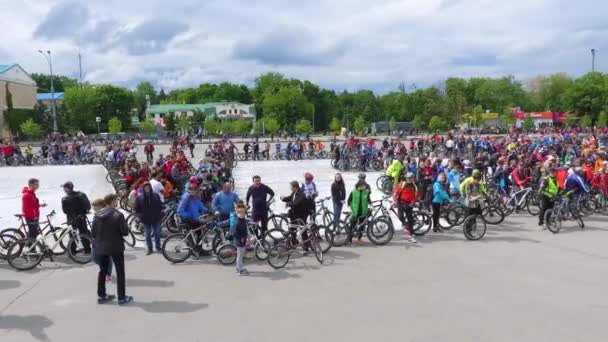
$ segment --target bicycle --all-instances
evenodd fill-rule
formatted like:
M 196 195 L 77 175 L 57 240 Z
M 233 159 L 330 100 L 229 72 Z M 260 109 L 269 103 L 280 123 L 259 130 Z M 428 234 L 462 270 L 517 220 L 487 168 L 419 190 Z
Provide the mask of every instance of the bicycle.
M 544 220 L 546 228 L 553 233 L 556 234 L 561 230 L 563 221 L 572 220 L 576 220 L 580 228 L 584 228 L 585 226 L 582 217 L 579 213 L 574 203 L 570 200 L 569 196 L 574 192 L 570 191 L 558 196 L 556 203 L 552 209 L 548 209 L 545 213 Z
M 320 242 L 321 240 L 319 230 L 314 224 L 310 225 L 301 225 L 292 223 L 289 228 L 297 230 L 298 236 L 302 236 L 304 232 L 308 232 L 308 238 L 300 242 L 298 240 L 295 244 L 291 238 L 291 232 L 285 232 L 278 230 L 274 231 L 282 233 L 282 236 L 271 249 L 268 256 L 267 261 L 272 268 L 277 269 L 285 267 L 289 261 L 292 252 L 296 250 L 299 247 L 306 248 L 310 245 L 314 253 L 316 258 L 320 264 L 323 264 L 323 250 Z
M 176 233 L 169 236 L 165 239 L 161 247 L 163 256 L 169 261 L 173 263 L 181 263 L 185 261 L 194 254 L 197 258 L 204 253 L 210 253 L 213 249 L 213 240 L 210 236 L 210 231 L 203 222 L 199 226 L 193 229 L 189 229 L 187 233 Z M 200 232 L 200 239 L 197 235 L 197 232 Z
M 7 255 L 8 263 L 14 268 L 21 271 L 30 270 L 40 264 L 46 255 L 53 261 L 53 255 L 61 255 L 67 251 L 68 256 L 75 262 L 79 264 L 85 264 L 91 261 L 92 256 L 90 250 L 90 246 L 92 246 L 92 240 L 90 236 L 81 234 L 70 226 L 58 228 L 58 229 L 50 235 L 39 234 L 36 239 L 29 238 L 17 240 L 9 249 Z M 88 251 L 84 248 L 85 244 L 89 246 Z M 63 242 L 69 237 L 67 243 Z M 53 242 L 47 241 L 52 239 L 55 240 Z M 54 251 L 59 247 L 59 252 Z
M 388 212 L 382 204 L 388 197 L 386 197 L 381 200 L 373 201 L 370 206 L 370 211 L 363 221 L 352 227 L 351 217 L 352 213 L 347 211 L 342 212 L 346 215 L 345 219 L 340 221 L 340 225 L 337 227 L 332 223 L 334 238 L 334 245 L 339 246 L 345 245 L 355 232 L 361 232 L 364 230 L 367 237 L 374 245 L 386 245 L 391 241 L 394 235 L 394 226 Z
M 248 233 L 249 235 L 247 239 L 247 248 L 253 248 L 253 250 L 257 260 L 261 261 L 265 261 L 268 257 L 272 245 L 264 238 L 258 238 L 257 231 L 259 231 L 256 222 L 249 221 L 247 224 Z M 237 247 L 232 243 L 228 243 L 221 246 L 216 253 L 218 261 L 224 265 L 229 265 L 235 262 L 237 254 Z

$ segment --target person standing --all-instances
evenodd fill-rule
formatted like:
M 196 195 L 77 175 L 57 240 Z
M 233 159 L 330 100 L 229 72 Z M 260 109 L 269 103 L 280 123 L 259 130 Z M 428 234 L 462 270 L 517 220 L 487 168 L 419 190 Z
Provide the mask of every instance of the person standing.
M 300 188 L 298 181 L 291 181 L 290 186 L 291 194 L 280 199 L 287 204 L 285 205 L 289 208 L 288 212 L 288 216 L 290 220 L 290 226 L 289 228 L 292 242 L 296 245 L 298 244 L 297 235 L 297 229 L 291 225 L 304 225 L 309 214 L 309 208 L 305 198 L 304 192 Z M 304 231 L 302 234 L 302 240 L 308 240 L 308 234 Z
M 157 253 L 161 251 L 161 245 L 160 241 L 161 233 L 161 224 L 163 205 L 159 195 L 153 192 L 151 184 L 148 182 L 144 182 L 142 186 L 143 192 L 136 198 L 135 210 L 139 217 L 141 222 L 144 225 L 147 250 L 146 256 L 153 253 L 152 239 L 152 234 L 154 235 L 155 245 Z
M 444 186 L 446 182 L 446 176 L 443 172 L 437 175 L 437 180 L 433 186 L 432 212 L 433 224 L 433 232 L 443 232 L 439 224 L 440 216 L 440 211 L 442 202 L 451 200 L 450 196 L 446 193 Z
M 236 208 L 236 215 L 231 216 L 230 229 L 230 234 L 233 238 L 233 242 L 237 249 L 236 270 L 237 275 L 247 275 L 248 271 L 244 266 L 243 259 L 246 253 L 246 249 L 248 234 L 247 223 L 246 219 L 247 209 L 242 201 L 238 201 Z
M 22 193 L 22 215 L 28 227 L 28 238 L 34 239 L 38 236 L 39 230 L 39 220 L 40 212 L 39 208 L 46 206 L 46 203 L 40 204 L 38 199 L 35 193 L 39 187 L 39 180 L 34 178 L 28 179 L 28 186 L 23 188 Z
M 160 196 L 161 201 L 164 202 L 164 186 L 162 182 L 163 176 L 163 171 L 159 170 L 156 171 L 152 173 L 152 178 L 150 181 L 151 186 L 154 193 Z
M 270 148 L 270 144 L 268 140 L 266 140 L 264 146 L 263 156 L 265 156 L 267 160 L 270 160 L 270 156 L 269 152 Z
M 252 220 L 255 222 L 260 222 L 260 238 L 264 237 L 267 231 L 268 219 L 268 203 L 272 200 L 275 195 L 274 191 L 269 187 L 261 182 L 261 176 L 255 175 L 252 179 L 254 184 L 250 186 L 246 195 L 246 202 L 248 207 L 250 199 L 252 200 Z
M 556 180 L 557 168 L 553 167 L 549 169 L 549 175 L 541 179 L 541 180 L 538 192 L 542 197 L 539 215 L 538 225 L 542 227 L 544 224 L 545 212 L 550 209 L 554 208 L 554 203 L 559 191 L 558 181 Z
M 194 158 L 194 156 L 193 152 L 195 148 L 195 142 L 190 139 L 188 139 L 188 147 L 190 151 L 191 157 L 192 158 Z
M 359 227 L 365 220 L 369 213 L 368 209 L 371 202 L 371 192 L 364 180 L 359 180 L 356 185 L 349 195 L 347 202 L 352 211 L 352 213 L 347 243 L 351 243 L 356 229 L 357 237 L 357 244 L 362 244 L 362 233 L 363 229 Z
M 102 209 L 96 214 L 92 228 L 92 234 L 95 251 L 99 260 L 100 268 L 97 285 L 98 304 L 103 304 L 113 300 L 115 296 L 106 294 L 106 277 L 110 262 L 113 262 L 116 269 L 117 281 L 118 305 L 126 305 L 133 301 L 133 297 L 126 295 L 124 253 L 125 250 L 123 237 L 128 235 L 128 227 L 124 216 L 116 209 L 119 204 L 118 197 L 114 194 L 108 194 L 104 199 L 106 207 Z
M 393 197 L 393 201 L 397 207 L 399 219 L 404 227 L 404 231 L 408 240 L 413 243 L 417 243 L 417 242 L 413 235 L 414 216 L 413 215 L 413 206 L 418 200 L 420 196 L 419 190 L 415 180 L 415 175 L 409 171 L 406 175 L 405 180 L 395 185 Z
M 331 191 L 333 206 L 333 222 L 336 228 L 339 224 L 344 202 L 346 198 L 345 188 L 345 184 L 342 177 L 341 173 L 336 173 L 334 181 L 331 187 Z
M 220 221 L 224 221 L 229 219 L 231 213 L 234 212 L 235 206 L 239 199 L 237 194 L 232 191 L 232 184 L 226 181 L 223 186 L 223 191 L 216 194 L 213 199 L 212 204 L 212 209 L 216 216 L 218 216 Z
M 105 202 L 103 199 L 97 199 L 92 202 L 92 205 L 93 213 L 96 214 L 102 209 L 106 207 Z M 108 265 L 107 274 L 106 272 L 105 278 L 106 282 L 110 282 L 112 279 L 112 263 L 111 261 Z M 99 267 L 100 265 L 99 257 L 95 251 L 94 247 L 94 243 L 93 245 L 92 252 L 94 262 L 95 262 Z M 100 266 L 100 270 L 101 272 L 101 268 Z M 95 220 L 95 218 L 92 219 Z
M 313 181 L 314 177 L 311 173 L 307 172 L 304 176 L 305 180 L 301 187 L 303 193 L 305 197 L 305 203 L 307 207 L 309 212 L 309 216 L 311 216 L 314 221 L 314 216 L 316 211 L 315 200 L 318 196 L 318 192 L 316 186 L 316 185 Z
M 144 151 L 146 154 L 147 159 L 148 163 L 152 164 L 154 160 L 153 153 L 155 149 L 154 146 L 154 145 L 151 141 L 147 143 L 144 148 Z
M 68 223 L 81 234 L 89 235 L 90 233 L 87 226 L 86 217 L 91 208 L 91 205 L 87 196 L 83 193 L 78 191 L 74 191 L 74 186 L 72 182 L 67 182 L 62 186 L 66 196 L 62 198 L 62 209 L 67 218 Z M 88 240 L 83 240 L 83 245 L 85 253 L 90 254 L 91 250 Z M 71 249 L 75 252 L 76 248 L 76 244 L 72 244 Z

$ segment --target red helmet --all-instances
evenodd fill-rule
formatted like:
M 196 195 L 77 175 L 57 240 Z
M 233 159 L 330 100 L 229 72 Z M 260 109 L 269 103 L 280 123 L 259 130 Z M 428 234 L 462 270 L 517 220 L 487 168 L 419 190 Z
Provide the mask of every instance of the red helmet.
M 304 174 L 304 177 L 306 181 L 311 181 L 315 178 L 314 177 L 310 172 L 308 172 Z

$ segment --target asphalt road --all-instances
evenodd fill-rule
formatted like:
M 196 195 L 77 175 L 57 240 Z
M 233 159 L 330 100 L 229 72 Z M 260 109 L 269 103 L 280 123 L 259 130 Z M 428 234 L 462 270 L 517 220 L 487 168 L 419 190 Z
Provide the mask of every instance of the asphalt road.
M 247 260 L 250 276 L 238 277 L 232 266 L 224 267 L 211 258 L 171 265 L 160 255 L 145 256 L 143 249 L 126 249 L 127 292 L 135 297 L 135 303 L 126 308 L 111 304 L 100 306 L 95 303 L 96 265 L 81 266 L 70 263 L 66 257 L 58 257 L 55 262 L 46 261 L 33 272 L 17 272 L 0 260 L 0 341 L 201 341 L 370 341 L 379 340 L 420 341 L 606 341 L 605 318 L 608 313 L 608 297 L 604 294 L 608 276 L 608 217 L 598 216 L 589 217 L 584 231 L 568 222 L 557 235 L 539 229 L 533 217 L 523 215 L 508 217 L 501 226 L 489 226 L 484 240 L 467 241 L 458 227 L 441 234 L 428 233 L 416 246 L 404 240 L 400 231 L 389 245 L 380 248 L 369 244 L 333 249 L 326 256 L 326 264 L 320 265 L 313 256 L 295 256 L 284 270 L 274 270 L 265 263 Z M 245 163 L 236 169 L 236 178 L 245 180 L 255 171 L 282 193 L 286 190 L 282 184 L 303 172 L 301 163 Z M 331 170 L 313 163 L 324 193 Z M 353 174 L 348 174 L 348 187 L 352 186 Z M 111 285 L 108 292 L 115 293 L 115 286 Z

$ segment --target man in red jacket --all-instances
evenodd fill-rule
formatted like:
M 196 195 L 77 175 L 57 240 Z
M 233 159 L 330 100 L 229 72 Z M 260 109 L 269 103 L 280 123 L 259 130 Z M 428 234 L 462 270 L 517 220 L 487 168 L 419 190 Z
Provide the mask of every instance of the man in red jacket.
M 34 239 L 38 236 L 39 226 L 40 207 L 45 207 L 47 203 L 40 204 L 35 192 L 39 187 L 39 180 L 34 178 L 30 178 L 28 182 L 28 186 L 23 188 L 22 193 L 22 215 L 25 220 L 28 227 L 28 237 Z
M 402 223 L 406 237 L 410 242 L 415 243 L 417 242 L 413 235 L 413 226 L 414 224 L 413 209 L 412 205 L 416 203 L 420 196 L 418 187 L 415 181 L 415 175 L 411 172 L 406 173 L 406 180 L 398 183 L 394 188 L 393 201 L 398 210 L 398 214 L 399 218 Z

